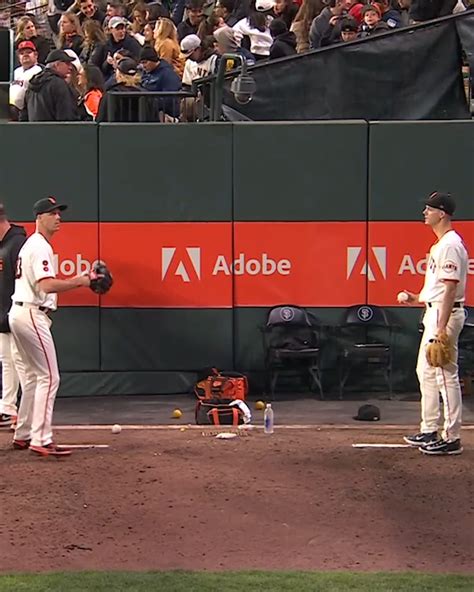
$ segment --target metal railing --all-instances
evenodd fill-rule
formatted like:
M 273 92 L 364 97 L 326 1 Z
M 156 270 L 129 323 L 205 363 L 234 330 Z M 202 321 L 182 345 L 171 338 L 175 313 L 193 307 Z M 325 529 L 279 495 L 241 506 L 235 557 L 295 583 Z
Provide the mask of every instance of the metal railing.
M 205 117 L 205 107 L 201 95 L 192 91 L 159 92 L 141 91 L 120 92 L 116 91 L 107 91 L 108 109 L 107 122 L 146 122 L 173 123 L 203 121 Z

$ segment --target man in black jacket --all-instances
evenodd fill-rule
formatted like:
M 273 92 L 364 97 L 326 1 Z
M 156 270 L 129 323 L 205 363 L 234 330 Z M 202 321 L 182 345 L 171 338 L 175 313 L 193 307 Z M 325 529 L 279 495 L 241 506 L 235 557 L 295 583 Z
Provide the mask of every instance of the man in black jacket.
M 75 121 L 79 119 L 77 105 L 72 91 L 65 79 L 70 74 L 74 59 L 63 50 L 56 49 L 50 52 L 46 60 L 46 68 L 31 79 L 25 97 L 25 107 L 21 113 L 20 120 L 33 122 L 50 121 Z
M 0 409 L 0 427 L 10 427 L 16 423 L 17 411 L 17 400 L 19 385 L 19 379 L 17 369 L 21 372 L 23 367 L 15 348 L 8 321 L 8 313 L 12 303 L 11 299 L 14 288 L 18 254 L 26 239 L 26 233 L 23 227 L 12 224 L 8 221 L 3 204 L 0 204 L 0 355 L 2 363 L 2 397 Z
M 131 58 L 138 62 L 140 56 L 141 46 L 138 41 L 127 32 L 127 28 L 129 24 L 127 20 L 121 17 L 112 17 L 108 24 L 110 35 L 105 47 L 105 52 L 107 57 L 102 66 L 102 71 L 106 80 L 113 74 L 113 55 L 120 50 L 124 49 L 128 51 Z

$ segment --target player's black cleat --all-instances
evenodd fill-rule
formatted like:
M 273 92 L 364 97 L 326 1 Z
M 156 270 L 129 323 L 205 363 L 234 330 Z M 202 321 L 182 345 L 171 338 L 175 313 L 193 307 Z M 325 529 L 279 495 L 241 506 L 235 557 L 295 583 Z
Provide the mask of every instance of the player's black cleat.
M 436 442 L 428 445 L 424 445 L 419 448 L 422 453 L 429 455 L 458 455 L 463 452 L 463 448 L 461 444 L 461 440 L 459 439 L 450 442 L 442 439 L 441 439 Z
M 419 447 L 423 445 L 433 444 L 439 440 L 437 432 L 425 433 L 422 432 L 411 436 L 406 436 L 402 439 L 408 444 L 414 447 Z
M 17 419 L 15 415 L 1 414 L 0 415 L 0 427 L 10 427 L 15 424 Z

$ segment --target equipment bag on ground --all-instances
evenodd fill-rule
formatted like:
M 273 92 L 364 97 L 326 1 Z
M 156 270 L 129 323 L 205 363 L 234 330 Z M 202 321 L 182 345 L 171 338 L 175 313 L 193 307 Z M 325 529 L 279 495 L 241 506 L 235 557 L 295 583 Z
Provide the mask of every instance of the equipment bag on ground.
M 215 368 L 211 368 L 207 375 L 196 383 L 194 389 L 196 396 L 200 399 L 221 399 L 232 400 L 239 399 L 243 401 L 246 399 L 248 392 L 248 381 L 246 376 L 240 373 L 231 371 L 222 373 Z
M 217 398 L 215 399 L 199 399 L 196 405 L 195 414 L 196 424 L 201 425 L 228 425 L 237 426 L 245 422 L 245 414 L 239 406 L 233 403 L 237 402 L 233 399 L 225 399 Z

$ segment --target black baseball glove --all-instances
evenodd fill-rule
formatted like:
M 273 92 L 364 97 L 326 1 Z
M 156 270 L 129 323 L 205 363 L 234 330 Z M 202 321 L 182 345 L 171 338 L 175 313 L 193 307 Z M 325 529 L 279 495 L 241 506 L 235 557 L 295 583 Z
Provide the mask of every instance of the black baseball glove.
M 94 292 L 98 294 L 104 294 L 109 291 L 113 284 L 113 278 L 111 274 L 106 265 L 102 262 L 96 262 L 93 267 L 90 274 L 90 289 Z

